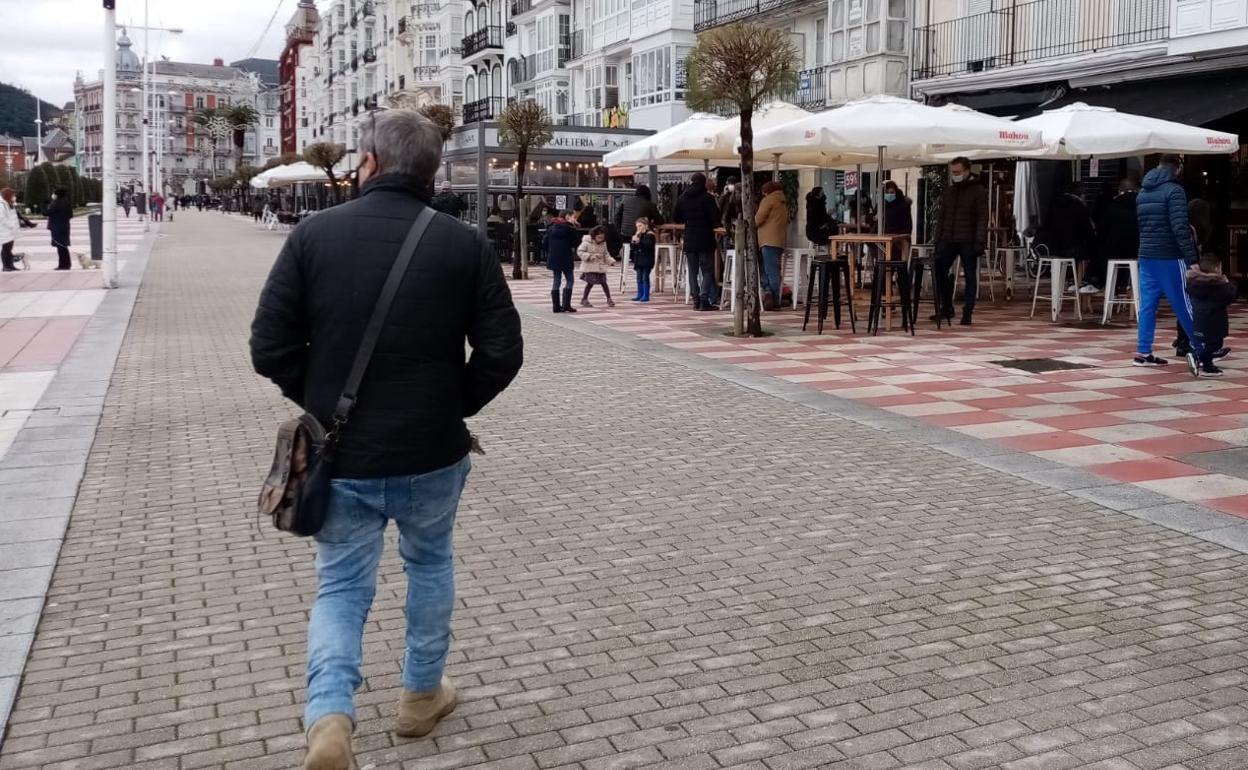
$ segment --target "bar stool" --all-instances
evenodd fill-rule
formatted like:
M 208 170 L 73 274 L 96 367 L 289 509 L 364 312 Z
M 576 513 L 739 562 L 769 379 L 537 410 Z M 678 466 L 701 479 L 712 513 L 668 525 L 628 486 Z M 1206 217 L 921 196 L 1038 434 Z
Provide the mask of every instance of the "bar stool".
M 623 293 L 626 283 L 626 279 L 629 272 L 630 261 L 631 243 L 622 243 L 621 252 L 621 269 L 619 287 L 619 291 Z
M 1061 314 L 1062 306 L 1065 301 L 1073 302 L 1077 319 L 1082 321 L 1082 309 L 1077 287 L 1072 291 L 1067 288 L 1066 272 L 1069 267 L 1072 282 L 1078 277 L 1075 259 L 1050 256 L 1040 256 L 1037 266 L 1037 275 L 1030 317 L 1034 317 L 1039 293 L 1039 276 L 1045 267 L 1049 267 L 1051 280 L 1050 299 L 1051 321 L 1056 322 Z
M 874 269 L 872 291 L 868 321 L 868 333 L 878 335 L 881 315 L 886 315 L 891 330 L 891 310 L 895 307 L 900 309 L 902 317 L 902 328 L 914 334 L 914 324 L 911 318 L 911 287 L 910 274 L 906 260 L 877 260 Z M 899 297 L 894 297 L 892 290 L 892 281 L 896 279 Z
M 679 291 L 683 283 L 681 266 L 681 257 L 678 244 L 666 243 L 656 244 L 656 261 L 660 263 L 666 262 L 671 274 L 674 302 L 679 298 Z
M 830 295 L 835 327 L 839 330 L 841 325 L 841 305 L 843 301 L 848 310 L 852 333 L 856 333 L 856 312 L 853 304 L 851 279 L 848 259 L 818 259 L 812 260 L 807 289 L 807 299 L 802 330 L 806 330 L 810 319 L 811 309 L 815 302 L 815 292 L 818 285 L 818 309 L 817 328 L 818 334 L 822 334 L 828 313 Z M 842 298 L 842 284 L 844 293 Z
M 801 298 L 801 290 L 809 271 L 809 264 L 816 258 L 817 250 L 812 248 L 788 248 L 785 253 L 788 257 L 791 268 L 792 282 L 792 290 L 791 294 L 792 306 L 796 310 Z
M 1138 261 L 1134 259 L 1112 259 L 1107 262 L 1105 289 L 1105 297 L 1102 321 L 1102 325 L 1107 324 L 1115 306 L 1130 305 L 1132 312 L 1132 317 L 1138 319 L 1139 309 L 1139 270 Z M 1130 296 L 1126 298 L 1119 297 L 1117 289 L 1118 283 L 1118 273 L 1120 269 L 1128 271 L 1130 281 Z
M 939 298 L 936 291 L 934 257 L 930 256 L 912 256 L 909 265 L 909 283 L 912 288 L 911 294 L 912 308 L 911 313 L 912 325 L 911 330 L 919 317 L 921 301 L 925 286 L 930 285 L 930 295 L 932 299 L 933 311 L 937 318 L 937 329 L 941 327 L 943 320 L 939 312 Z
M 729 310 L 735 310 L 736 294 L 733 278 L 735 271 L 736 249 L 730 249 L 725 251 L 726 271 L 721 285 L 724 293 L 728 294 L 730 300 L 727 306 Z M 761 309 L 763 305 L 763 295 L 761 281 L 757 286 L 758 304 Z M 720 306 L 722 310 L 724 306 L 721 295 Z M 757 268 L 762 269 L 761 263 Z

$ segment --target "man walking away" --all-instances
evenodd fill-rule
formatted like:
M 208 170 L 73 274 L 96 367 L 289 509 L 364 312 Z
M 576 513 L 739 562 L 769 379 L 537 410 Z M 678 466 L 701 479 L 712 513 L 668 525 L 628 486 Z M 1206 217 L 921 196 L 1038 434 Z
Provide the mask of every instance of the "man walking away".
M 1185 276 L 1188 266 L 1197 262 L 1198 258 L 1189 223 L 1186 194 L 1178 181 L 1181 174 L 1181 160 L 1175 155 L 1162 156 L 1160 164 L 1146 174 L 1136 201 L 1139 241 L 1140 304 L 1137 334 L 1137 354 L 1132 361 L 1135 366 L 1162 366 L 1169 362 L 1152 354 L 1158 305 L 1163 294 L 1174 310 L 1179 324 L 1191 342 L 1191 349 L 1187 354 L 1189 369 L 1196 375 L 1198 360 L 1204 349 L 1194 335 L 1191 304 L 1186 292 Z
M 987 191 L 970 172 L 970 161 L 963 156 L 950 162 L 950 183 L 942 194 L 939 214 L 935 229 L 935 277 L 938 303 L 937 315 L 932 320 L 944 319 L 951 322 L 954 317 L 954 291 L 957 277 L 951 273 L 955 263 L 960 257 L 965 278 L 964 308 L 961 324 L 970 326 L 976 298 L 978 278 L 978 257 L 986 248 L 989 211 Z
M 445 181 L 441 184 L 439 193 L 433 198 L 432 205 L 435 210 L 449 215 L 457 219 L 461 218 L 466 206 L 463 200 L 453 191 L 449 181 Z
M 355 720 L 352 694 L 362 682 L 362 631 L 373 600 L 387 523 L 396 522 L 407 580 L 405 652 L 396 733 L 422 737 L 456 706 L 456 690 L 442 674 L 450 642 L 450 621 L 454 602 L 452 532 L 458 501 L 470 469 L 468 456 L 473 440 L 463 420 L 475 415 L 508 386 L 522 365 L 521 325 L 498 261 L 483 234 L 437 214 L 416 251 L 385 322 L 348 423 L 341 427 L 327 518 L 317 537 L 318 594 L 308 628 L 305 770 L 349 770 L 354 764 L 350 740 Z M 283 393 L 328 426 L 386 277 L 416 218 L 428 204 L 427 193 L 440 162 L 441 140 L 437 127 L 415 112 L 392 110 L 373 114 L 360 128 L 360 197 L 304 220 L 289 236 L 262 291 L 249 343 L 255 370 L 278 385 Z M 473 351 L 465 362 L 465 342 Z
M 715 200 L 706 190 L 706 177 L 701 172 L 691 175 L 690 185 L 681 195 L 674 208 L 673 219 L 675 223 L 684 225 L 683 246 L 688 268 L 688 284 L 690 296 L 694 298 L 695 310 L 715 310 L 712 299 L 715 284 L 714 271 L 715 240 L 714 229 L 719 220 L 719 212 Z

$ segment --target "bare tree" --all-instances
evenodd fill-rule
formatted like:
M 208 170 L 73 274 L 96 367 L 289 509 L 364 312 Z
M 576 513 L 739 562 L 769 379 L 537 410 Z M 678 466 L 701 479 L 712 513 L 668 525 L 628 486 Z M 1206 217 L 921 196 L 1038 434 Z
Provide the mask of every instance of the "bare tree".
M 553 139 L 551 119 L 545 108 L 530 99 L 510 103 L 500 116 L 498 124 L 499 145 L 515 149 L 517 153 L 516 198 L 516 217 L 518 253 L 513 263 L 513 279 L 527 278 L 527 208 L 524 204 L 524 181 L 530 150 L 544 146 Z
M 454 111 L 449 105 L 438 103 L 424 105 L 416 111 L 432 122 L 438 129 L 444 142 L 449 138 L 455 127 Z
M 244 152 L 246 133 L 253 126 L 257 125 L 259 121 L 259 113 L 252 105 L 244 103 L 238 103 L 225 108 L 223 115 L 228 122 L 232 133 L 232 137 L 235 165 L 236 170 L 242 167 L 242 157 Z
M 733 291 L 737 296 L 734 335 L 762 336 L 761 314 L 756 291 L 742 289 L 758 285 L 758 241 L 755 220 L 756 205 L 753 187 L 754 159 L 752 117 L 759 108 L 793 90 L 797 82 L 798 54 L 785 30 L 740 22 L 703 32 L 688 59 L 689 87 L 687 102 L 691 109 L 712 112 L 737 112 L 740 118 L 740 163 L 742 183 L 742 217 L 736 228 L 738 261 L 733 276 Z
M 345 157 L 346 150 L 345 145 L 328 142 L 319 142 L 310 145 L 306 148 L 303 155 L 306 162 L 324 171 L 330 183 L 334 202 L 340 202 L 341 198 L 338 181 L 333 168 Z

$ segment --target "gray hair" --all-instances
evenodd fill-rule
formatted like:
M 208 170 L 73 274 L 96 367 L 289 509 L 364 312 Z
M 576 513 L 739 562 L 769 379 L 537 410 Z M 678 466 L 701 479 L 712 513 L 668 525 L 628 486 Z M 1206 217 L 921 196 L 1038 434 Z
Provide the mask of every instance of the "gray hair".
M 391 109 L 372 112 L 360 123 L 359 146 L 361 156 L 369 152 L 374 153 L 378 167 L 377 173 L 398 173 L 413 176 L 427 184 L 433 180 L 441 162 L 442 140 L 439 129 L 429 120 L 417 112 L 399 109 Z

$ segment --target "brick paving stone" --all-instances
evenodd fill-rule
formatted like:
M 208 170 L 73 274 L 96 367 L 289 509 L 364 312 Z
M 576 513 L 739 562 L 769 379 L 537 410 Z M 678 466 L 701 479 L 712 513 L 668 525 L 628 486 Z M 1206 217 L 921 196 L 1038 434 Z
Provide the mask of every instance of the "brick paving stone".
M 459 604 L 448 672 L 461 685 L 462 705 L 426 740 L 394 737 L 405 584 L 395 551 L 387 553 L 366 635 L 357 746 L 362 767 L 581 770 L 637 767 L 855 770 L 1085 767 L 1112 770 L 1244 768 L 1248 741 L 1248 557 L 1228 550 L 871 428 L 637 349 L 581 334 L 593 322 L 525 314 L 529 361 L 515 387 L 473 424 L 490 454 L 476 462 L 457 531 Z M 256 294 L 281 238 L 222 215 L 187 213 L 165 229 L 139 296 L 0 755 L 0 770 L 107 768 L 241 770 L 297 767 L 302 755 L 303 626 L 313 590 L 310 543 L 270 532 L 252 515 L 256 485 L 269 457 L 272 426 L 294 410 L 251 374 L 244 344 Z

